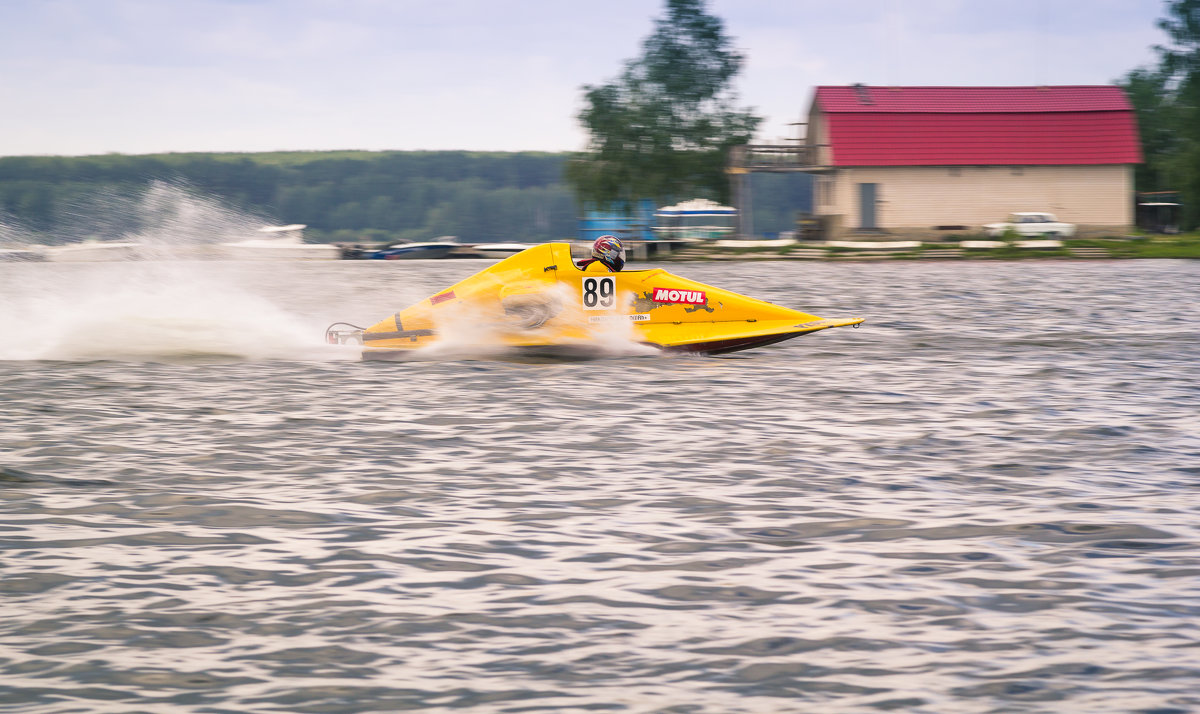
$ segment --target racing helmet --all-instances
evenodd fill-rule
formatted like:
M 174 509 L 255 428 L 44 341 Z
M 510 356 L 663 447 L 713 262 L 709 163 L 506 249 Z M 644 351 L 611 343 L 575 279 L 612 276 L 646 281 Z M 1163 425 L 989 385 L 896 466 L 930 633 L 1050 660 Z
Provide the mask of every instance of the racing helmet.
M 620 239 L 612 235 L 603 235 L 596 239 L 592 247 L 591 256 L 614 272 L 619 272 L 625 264 L 625 251 Z

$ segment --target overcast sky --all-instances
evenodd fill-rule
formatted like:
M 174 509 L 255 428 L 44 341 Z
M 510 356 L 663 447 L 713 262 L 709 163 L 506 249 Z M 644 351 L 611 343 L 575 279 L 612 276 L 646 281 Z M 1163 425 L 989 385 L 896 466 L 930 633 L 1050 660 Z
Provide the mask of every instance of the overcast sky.
M 360 149 L 389 150 L 571 151 L 585 149 L 586 137 L 575 118 L 582 105 L 582 85 L 612 81 L 664 13 L 661 0 L 0 0 L 0 155 Z M 1155 59 L 1151 46 L 1166 40 L 1154 23 L 1164 12 L 1163 0 L 709 0 L 709 11 L 719 17 L 748 61 L 735 84 L 741 103 L 765 118 L 758 141 L 792 138 L 816 86 L 825 84 L 956 85 L 1106 84 Z

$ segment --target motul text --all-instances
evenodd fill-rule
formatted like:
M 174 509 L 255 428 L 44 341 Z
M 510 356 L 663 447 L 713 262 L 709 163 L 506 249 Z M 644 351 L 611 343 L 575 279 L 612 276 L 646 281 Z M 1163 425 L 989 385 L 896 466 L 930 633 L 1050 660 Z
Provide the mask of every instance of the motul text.
M 664 288 L 655 288 L 653 292 L 653 299 L 655 302 L 668 303 L 680 303 L 687 304 L 702 305 L 706 303 L 706 293 L 703 291 L 697 291 L 670 289 Z

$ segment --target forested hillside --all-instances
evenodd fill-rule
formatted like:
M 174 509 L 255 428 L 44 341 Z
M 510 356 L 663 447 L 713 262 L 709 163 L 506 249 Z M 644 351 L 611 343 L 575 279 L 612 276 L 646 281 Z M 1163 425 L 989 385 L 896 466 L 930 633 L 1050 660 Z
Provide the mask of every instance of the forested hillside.
M 567 154 L 527 153 L 442 152 L 316 152 L 229 154 L 108 155 L 81 157 L 0 157 L 0 221 L 47 242 L 61 242 L 89 237 L 114 237 L 137 230 L 139 217 L 98 210 L 118 196 L 128 204 L 157 181 L 169 181 L 270 222 L 307 224 L 309 241 L 422 240 L 451 234 L 465 241 L 542 241 L 573 238 L 581 210 L 562 176 Z M 755 175 L 753 213 L 758 233 L 791 229 L 796 211 L 810 208 L 807 176 Z

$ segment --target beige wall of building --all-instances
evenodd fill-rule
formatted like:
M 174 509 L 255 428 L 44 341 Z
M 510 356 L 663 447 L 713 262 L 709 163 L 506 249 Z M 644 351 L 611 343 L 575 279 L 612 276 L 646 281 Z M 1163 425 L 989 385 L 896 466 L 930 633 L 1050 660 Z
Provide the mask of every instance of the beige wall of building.
M 805 143 L 810 145 L 810 150 L 815 150 L 814 157 L 816 163 L 821 166 L 832 166 L 832 154 L 829 145 L 829 133 L 824 114 L 814 106 L 810 110 L 806 131 Z
M 814 202 L 816 214 L 842 216 L 838 222 L 847 232 L 861 226 L 860 184 L 876 183 L 875 226 L 884 230 L 906 233 L 933 231 L 935 226 L 965 226 L 975 232 L 984 224 L 1001 221 L 1013 211 L 1050 211 L 1063 221 L 1078 224 L 1082 231 L 1128 231 L 1132 224 L 1133 171 L 1130 165 L 1091 166 L 882 167 L 840 168 L 816 178 Z

